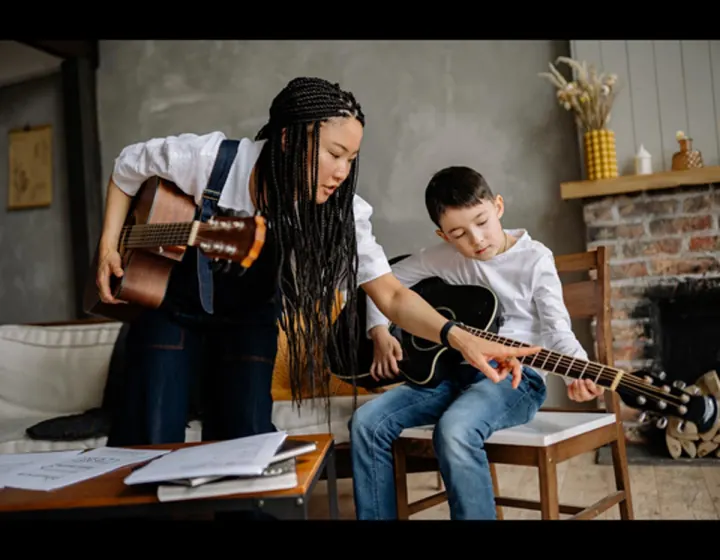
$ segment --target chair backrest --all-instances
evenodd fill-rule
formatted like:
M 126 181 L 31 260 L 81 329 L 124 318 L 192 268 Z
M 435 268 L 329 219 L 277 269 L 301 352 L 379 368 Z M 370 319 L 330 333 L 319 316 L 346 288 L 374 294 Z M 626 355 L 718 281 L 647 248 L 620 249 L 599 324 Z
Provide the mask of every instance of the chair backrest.
M 609 267 L 606 247 L 600 246 L 595 249 L 585 252 L 561 255 L 555 257 L 556 266 L 561 279 L 567 274 L 587 273 L 585 279 L 563 282 L 563 292 L 565 303 L 572 319 L 594 319 L 595 356 L 590 356 L 591 360 L 610 366 L 614 366 L 614 359 L 612 349 L 612 342 Z M 609 412 L 619 412 L 620 400 L 616 393 L 607 391 L 604 401 Z

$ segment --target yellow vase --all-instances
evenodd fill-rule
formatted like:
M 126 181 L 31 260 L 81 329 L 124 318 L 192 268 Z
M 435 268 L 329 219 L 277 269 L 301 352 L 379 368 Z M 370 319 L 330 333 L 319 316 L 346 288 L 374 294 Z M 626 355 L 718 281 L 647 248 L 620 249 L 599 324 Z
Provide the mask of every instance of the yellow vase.
M 586 171 L 588 180 L 595 180 L 613 178 L 618 177 L 617 157 L 614 132 L 606 129 L 589 131 L 584 133 L 584 150 Z

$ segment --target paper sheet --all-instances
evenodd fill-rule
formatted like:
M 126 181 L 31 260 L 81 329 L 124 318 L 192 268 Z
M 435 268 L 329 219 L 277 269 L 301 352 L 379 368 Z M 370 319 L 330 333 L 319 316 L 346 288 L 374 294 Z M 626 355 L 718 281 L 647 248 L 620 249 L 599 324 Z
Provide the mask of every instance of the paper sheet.
M 0 454 L 0 489 L 4 488 L 3 478 L 8 474 L 16 470 L 55 461 L 64 460 L 79 454 L 84 450 L 68 450 L 66 451 L 42 452 L 7 454 Z
M 166 450 L 143 450 L 120 448 L 102 447 L 77 455 L 40 463 L 35 462 L 13 470 L 0 478 L 0 485 L 20 489 L 50 491 L 96 477 L 128 465 L 153 459 L 168 453 Z
M 178 450 L 136 470 L 125 479 L 125 483 L 129 485 L 145 483 L 166 482 L 173 480 L 210 476 L 259 476 L 272 460 L 277 450 L 287 437 L 286 432 L 274 432 L 214 443 L 200 445 Z

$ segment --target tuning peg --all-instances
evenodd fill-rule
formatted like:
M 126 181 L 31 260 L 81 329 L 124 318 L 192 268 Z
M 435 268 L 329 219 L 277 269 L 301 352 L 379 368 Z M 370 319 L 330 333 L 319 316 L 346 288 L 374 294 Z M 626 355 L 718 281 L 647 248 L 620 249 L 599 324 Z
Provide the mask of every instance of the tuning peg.
M 212 269 L 216 272 L 222 273 L 226 273 L 230 271 L 230 269 L 232 262 L 229 260 L 222 260 L 216 256 L 212 261 L 211 266 L 212 264 Z
M 666 417 L 660 417 L 656 422 L 656 427 L 661 430 L 666 428 L 668 423 L 668 421 Z
M 658 372 L 656 371 L 648 371 L 644 378 L 649 384 L 653 384 L 656 380 L 659 381 L 664 381 L 668 375 L 663 371 Z
M 672 384 L 675 388 L 683 390 L 686 386 L 686 384 L 684 381 L 680 380 L 674 380 Z

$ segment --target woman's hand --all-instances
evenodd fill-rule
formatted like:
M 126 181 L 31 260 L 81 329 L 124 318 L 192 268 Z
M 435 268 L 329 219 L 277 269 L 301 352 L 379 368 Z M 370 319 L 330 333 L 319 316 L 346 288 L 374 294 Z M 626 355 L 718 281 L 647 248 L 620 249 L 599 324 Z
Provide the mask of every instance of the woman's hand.
M 114 298 L 111 293 L 110 284 L 111 274 L 119 278 L 123 276 L 122 260 L 117 249 L 121 231 L 131 204 L 132 198 L 119 189 L 111 179 L 108 184 L 105 217 L 98 252 L 99 262 L 96 274 L 96 283 L 101 301 L 108 304 L 125 303 Z
M 495 383 L 503 381 L 508 375 L 512 375 L 512 387 L 517 389 L 522 378 L 522 366 L 517 358 L 537 353 L 542 348 L 538 347 L 510 347 L 478 337 L 459 327 L 455 326 L 448 331 L 448 340 L 451 346 L 461 352 L 466 361 L 482 372 Z M 489 363 L 493 359 L 499 366 L 494 367 Z
M 119 252 L 115 249 L 106 248 L 100 250 L 100 259 L 96 274 L 96 281 L 99 291 L 99 295 L 102 302 L 111 304 L 124 303 L 120 300 L 115 299 L 112 295 L 110 288 L 110 277 L 113 275 L 119 278 L 123 276 L 122 262 Z

